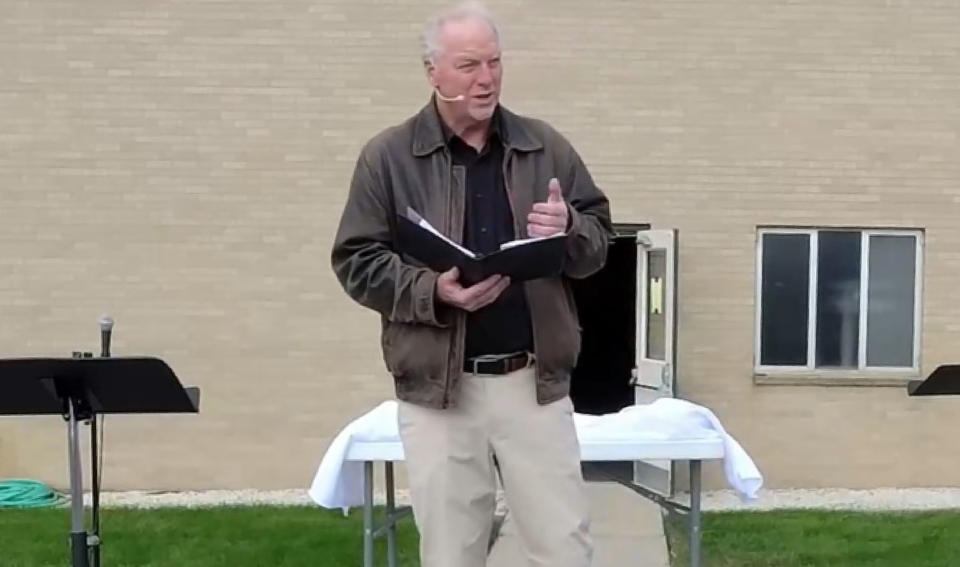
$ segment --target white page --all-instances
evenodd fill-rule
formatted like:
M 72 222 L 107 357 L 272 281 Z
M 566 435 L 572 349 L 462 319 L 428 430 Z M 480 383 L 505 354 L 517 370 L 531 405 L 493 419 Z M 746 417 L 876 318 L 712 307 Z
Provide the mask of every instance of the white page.
M 436 229 L 427 221 L 418 215 L 419 220 L 418 225 L 434 234 L 446 242 L 455 247 L 466 255 L 471 258 L 475 258 L 476 256 L 473 252 L 451 240 Z
M 500 249 L 503 250 L 514 247 L 537 241 L 563 237 L 566 236 L 566 232 L 560 232 L 551 236 L 543 237 L 534 237 L 523 239 L 514 240 L 501 244 Z

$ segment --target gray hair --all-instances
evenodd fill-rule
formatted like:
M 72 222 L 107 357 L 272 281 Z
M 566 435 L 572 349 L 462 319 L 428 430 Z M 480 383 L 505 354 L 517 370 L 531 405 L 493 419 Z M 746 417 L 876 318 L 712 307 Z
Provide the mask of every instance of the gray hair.
M 500 37 L 497 22 L 489 10 L 479 1 L 470 0 L 463 2 L 439 12 L 429 19 L 423 31 L 421 39 L 422 51 L 422 61 L 425 66 L 434 63 L 434 58 L 443 50 L 439 44 L 439 36 L 445 24 L 452 21 L 459 21 L 467 19 L 481 19 L 489 24 L 499 45 Z

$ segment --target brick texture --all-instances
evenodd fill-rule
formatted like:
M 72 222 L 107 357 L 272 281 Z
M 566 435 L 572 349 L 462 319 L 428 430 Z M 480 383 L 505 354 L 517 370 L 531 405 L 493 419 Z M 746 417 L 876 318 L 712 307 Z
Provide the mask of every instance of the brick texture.
M 117 1 L 5 0 L 0 12 L 0 356 L 67 355 L 75 349 L 98 350 L 97 316 L 106 311 L 115 317 L 114 353 L 163 356 L 185 382 L 203 388 L 202 413 L 196 416 L 107 417 L 104 488 L 307 487 L 324 448 L 342 424 L 393 393 L 378 352 L 378 319 L 346 299 L 329 270 L 329 248 L 356 154 L 367 137 L 418 110 L 430 94 L 418 63 L 417 31 L 437 2 L 159 0 L 141 5 Z M 561 0 L 547 3 L 490 2 L 503 23 L 506 105 L 548 120 L 570 137 L 613 202 L 615 220 L 680 229 L 680 387 L 684 396 L 712 407 L 756 459 L 771 486 L 954 485 L 958 461 L 951 447 L 954 401 L 908 399 L 901 388 L 757 386 L 753 378 L 755 236 L 758 225 L 916 227 L 926 230 L 922 350 L 923 372 L 956 359 L 960 335 L 960 151 L 960 5 L 940 0 L 877 3 L 867 0 L 577 2 Z M 0 476 L 30 476 L 62 486 L 66 483 L 64 426 L 58 419 L 10 418 L 0 421 Z M 723 486 L 718 467 L 708 467 L 711 487 Z

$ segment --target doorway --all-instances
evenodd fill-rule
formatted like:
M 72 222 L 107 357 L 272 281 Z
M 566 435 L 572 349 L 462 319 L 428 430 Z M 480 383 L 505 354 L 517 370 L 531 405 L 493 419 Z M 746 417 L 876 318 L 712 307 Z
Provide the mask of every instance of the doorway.
M 637 265 L 638 251 L 636 243 L 636 231 L 648 229 L 649 225 L 615 225 L 615 236 L 609 245 L 607 261 L 602 269 L 585 279 L 572 281 L 572 287 L 582 329 L 581 350 L 577 363 L 572 373 L 570 394 L 576 413 L 597 415 L 616 412 L 635 403 L 635 392 L 630 380 L 636 364 L 636 337 Z M 631 462 L 588 463 L 582 464 L 583 477 L 589 481 L 605 481 L 614 478 L 629 482 L 633 472 Z
M 581 352 L 572 374 L 571 397 L 576 413 L 596 415 L 614 413 L 630 405 L 650 403 L 661 397 L 673 397 L 676 390 L 675 368 L 677 263 L 676 258 L 677 230 L 651 230 L 649 225 L 615 225 L 615 235 L 609 245 L 607 262 L 603 268 L 588 278 L 574 281 L 572 285 L 582 329 Z M 637 461 L 630 462 L 583 463 L 583 473 L 588 480 L 616 479 L 639 484 L 664 496 L 673 495 L 674 464 L 670 461 Z
M 582 280 L 573 280 L 572 287 L 582 329 L 581 352 L 572 374 L 571 397 L 576 412 L 596 415 L 616 412 L 635 403 L 635 393 L 631 380 L 636 363 L 637 247 L 637 231 L 649 229 L 649 225 L 635 224 L 616 224 L 615 235 L 608 249 L 608 257 L 604 267 L 596 273 Z

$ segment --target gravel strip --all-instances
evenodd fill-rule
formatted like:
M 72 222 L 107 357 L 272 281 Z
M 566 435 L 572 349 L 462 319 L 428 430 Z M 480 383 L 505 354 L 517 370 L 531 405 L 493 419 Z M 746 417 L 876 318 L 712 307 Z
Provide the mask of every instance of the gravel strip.
M 960 488 L 908 488 L 904 489 L 871 489 L 867 490 L 827 489 L 761 490 L 757 501 L 743 502 L 732 490 L 704 491 L 701 508 L 706 511 L 794 509 L 799 508 L 841 510 L 883 510 L 887 511 L 908 510 L 960 509 Z M 222 490 L 177 492 L 171 491 L 101 492 L 101 507 L 113 507 L 157 508 L 164 507 L 182 507 L 193 508 L 219 506 L 264 505 L 293 506 L 316 506 L 304 489 L 266 491 L 256 490 Z M 399 507 L 409 505 L 409 492 L 397 489 L 396 502 Z M 674 500 L 689 505 L 689 494 L 680 492 Z M 385 501 L 385 493 L 375 492 L 375 502 L 382 505 Z M 84 500 L 89 504 L 90 498 L 89 492 Z
M 196 508 L 220 506 L 242 506 L 263 505 L 286 506 L 317 506 L 309 496 L 306 489 L 274 490 L 270 491 L 248 489 L 244 490 L 176 491 L 145 491 L 101 492 L 100 503 L 102 508 L 152 508 L 175 507 Z M 409 499 L 406 491 L 397 489 L 396 494 L 396 505 L 409 505 Z M 374 492 L 375 503 L 381 504 L 385 503 L 385 493 Z M 91 493 L 87 492 L 84 499 L 86 504 L 90 505 L 92 501 Z
M 702 499 L 702 509 L 708 511 L 796 509 L 800 508 L 813 509 L 869 511 L 906 511 L 952 509 L 960 509 L 960 488 L 882 488 L 861 490 L 845 489 L 813 489 L 761 490 L 756 500 L 744 502 L 734 492 L 729 490 L 705 492 Z M 689 494 L 682 494 L 676 500 L 689 504 Z

